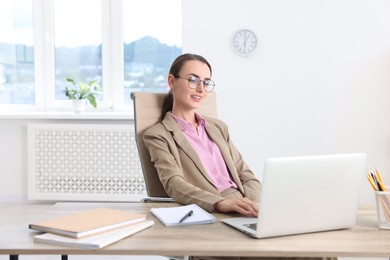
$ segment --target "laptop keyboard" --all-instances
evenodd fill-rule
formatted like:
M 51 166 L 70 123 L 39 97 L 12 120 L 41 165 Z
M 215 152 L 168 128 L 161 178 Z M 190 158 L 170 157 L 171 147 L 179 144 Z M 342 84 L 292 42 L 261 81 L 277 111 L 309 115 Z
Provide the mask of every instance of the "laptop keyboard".
M 256 231 L 257 229 L 257 223 L 252 223 L 250 224 L 244 224 L 244 226 L 254 230 Z

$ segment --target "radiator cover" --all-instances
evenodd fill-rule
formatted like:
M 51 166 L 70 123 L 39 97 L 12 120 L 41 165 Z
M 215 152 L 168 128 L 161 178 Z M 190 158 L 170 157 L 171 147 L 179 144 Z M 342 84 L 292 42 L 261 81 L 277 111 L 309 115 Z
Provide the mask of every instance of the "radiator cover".
M 123 125 L 87 124 L 28 124 L 28 198 L 32 200 L 71 201 L 137 201 L 146 196 L 146 191 L 137 149 L 135 139 L 134 125 L 130 124 Z

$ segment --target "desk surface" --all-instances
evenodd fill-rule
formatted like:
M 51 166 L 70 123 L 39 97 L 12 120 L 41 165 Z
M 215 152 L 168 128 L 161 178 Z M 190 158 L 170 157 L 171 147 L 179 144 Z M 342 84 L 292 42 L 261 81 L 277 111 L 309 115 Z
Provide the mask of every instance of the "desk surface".
M 363 207 L 359 210 L 357 225 L 351 229 L 263 239 L 255 239 L 231 228 L 219 221 L 213 224 L 176 227 L 164 227 L 149 211 L 150 207 L 171 206 L 176 205 L 171 203 L 59 203 L 55 205 L 41 204 L 3 203 L 0 208 L 0 254 L 12 254 L 16 255 L 31 254 L 80 254 L 93 255 L 97 254 L 106 255 L 176 255 L 219 256 L 316 256 L 363 257 L 390 257 L 390 231 L 378 229 L 375 208 L 371 207 Z M 147 218 L 156 221 L 154 226 L 111 245 L 99 250 L 88 250 L 75 248 L 41 244 L 33 242 L 33 236 L 36 232 L 28 229 L 28 224 L 47 217 L 102 206 L 120 209 L 128 209 L 135 212 L 148 214 Z M 223 214 L 215 214 L 218 219 L 228 216 Z

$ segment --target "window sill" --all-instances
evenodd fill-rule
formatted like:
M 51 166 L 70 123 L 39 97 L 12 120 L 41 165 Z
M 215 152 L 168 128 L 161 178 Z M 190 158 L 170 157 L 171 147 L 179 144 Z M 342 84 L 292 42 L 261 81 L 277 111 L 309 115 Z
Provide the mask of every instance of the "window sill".
M 130 112 L 91 112 L 75 113 L 67 111 L 62 112 L 56 111 L 51 112 L 0 112 L 0 120 L 3 119 L 61 119 L 68 120 L 66 119 L 75 120 L 79 119 L 82 120 L 87 120 L 91 119 L 96 120 L 133 120 L 133 114 Z

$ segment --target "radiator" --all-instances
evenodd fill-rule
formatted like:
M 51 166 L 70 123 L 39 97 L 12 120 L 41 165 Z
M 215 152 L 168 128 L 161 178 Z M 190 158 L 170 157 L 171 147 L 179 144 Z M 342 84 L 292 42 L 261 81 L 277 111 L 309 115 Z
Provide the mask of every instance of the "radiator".
M 130 124 L 123 125 L 61 124 L 28 124 L 28 200 L 74 201 L 137 201 L 146 196 L 146 191 L 137 149 L 135 139 L 134 125 Z

